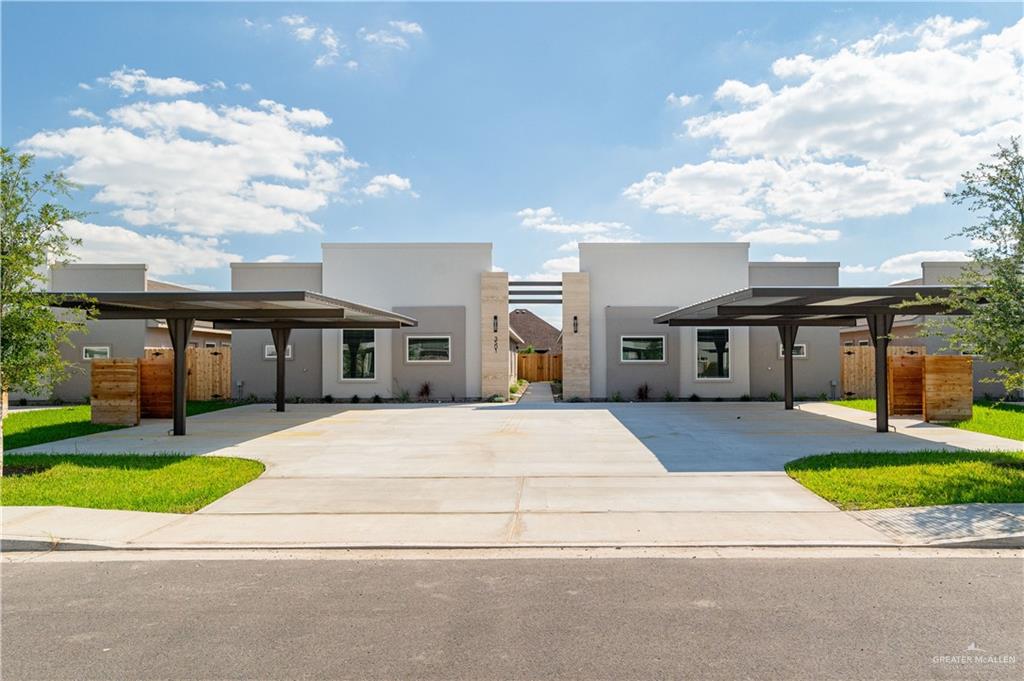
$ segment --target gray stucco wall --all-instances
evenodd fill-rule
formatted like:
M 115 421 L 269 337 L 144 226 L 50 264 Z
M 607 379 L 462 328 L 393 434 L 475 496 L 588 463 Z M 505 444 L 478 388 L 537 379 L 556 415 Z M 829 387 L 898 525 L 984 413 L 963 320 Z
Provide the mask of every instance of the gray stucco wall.
M 146 333 L 146 320 L 110 320 L 106 321 L 91 321 L 87 323 L 88 333 L 70 335 L 71 344 L 62 346 L 61 355 L 70 364 L 68 378 L 53 387 L 52 396 L 68 402 L 81 402 L 88 396 L 91 390 L 90 362 L 82 360 L 82 346 L 110 346 L 111 357 L 132 358 L 144 356 Z M 146 266 L 142 264 L 72 264 L 52 267 L 50 274 L 50 291 L 146 291 Z
M 840 350 L 839 329 L 835 327 L 804 327 L 799 329 L 795 343 L 807 345 L 807 358 L 794 358 L 794 392 L 797 397 L 817 397 L 822 394 L 831 397 L 834 389 L 838 397 L 840 370 Z M 780 396 L 784 393 L 784 361 L 779 357 L 780 337 L 776 327 L 750 327 L 750 395 L 756 398 L 766 398 L 773 392 Z M 807 285 L 838 286 L 838 262 L 790 263 L 765 263 L 755 262 L 750 264 L 750 286 L 794 286 Z
M 605 308 L 606 358 L 606 377 L 607 395 L 602 397 L 612 398 L 618 392 L 624 400 L 637 400 L 637 389 L 645 383 L 649 386 L 651 399 L 660 400 L 666 391 L 670 391 L 675 397 L 679 397 L 681 370 L 679 328 L 653 324 L 652 320 L 656 315 L 672 310 L 667 307 L 650 307 L 642 306 L 616 307 L 610 306 Z M 666 357 L 663 363 L 625 363 L 621 361 L 620 340 L 621 336 L 665 336 Z
M 395 385 L 394 395 L 406 389 L 415 400 L 422 384 L 429 381 L 431 389 L 431 400 L 466 399 L 466 308 L 462 306 L 406 306 L 395 307 L 393 311 L 417 319 L 418 327 L 391 332 L 392 353 L 392 378 Z M 426 335 L 451 336 L 451 361 L 447 363 L 408 363 L 405 343 L 407 337 Z
M 264 346 L 273 344 L 271 332 L 267 330 L 236 331 L 232 332 L 232 379 L 234 396 L 241 397 L 254 395 L 259 399 L 274 399 L 276 387 L 276 361 L 264 359 Z M 320 263 L 232 263 L 231 268 L 231 290 L 304 290 L 320 292 L 322 288 Z M 322 361 L 322 332 L 318 330 L 292 330 L 289 342 L 293 349 L 293 359 L 286 362 L 286 398 L 318 399 L 323 398 L 321 365 Z

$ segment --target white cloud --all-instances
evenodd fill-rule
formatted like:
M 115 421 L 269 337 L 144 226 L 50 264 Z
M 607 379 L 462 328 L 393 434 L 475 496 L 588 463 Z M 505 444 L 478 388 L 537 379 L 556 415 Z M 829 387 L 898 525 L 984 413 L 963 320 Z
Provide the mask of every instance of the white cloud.
M 311 41 L 316 36 L 318 28 L 311 26 L 299 26 L 294 28 L 292 32 L 295 38 L 301 41 Z
M 359 29 L 358 34 L 361 39 L 370 44 L 402 50 L 409 49 L 410 46 L 408 41 L 400 35 L 386 30 L 370 31 L 364 27 Z
M 345 62 L 345 66 L 348 70 L 353 71 L 358 70 L 359 66 L 358 62 L 354 60 L 349 60 Z
M 773 95 L 771 88 L 766 84 L 760 84 L 756 86 L 751 86 L 740 81 L 734 80 L 727 80 L 715 91 L 715 99 L 721 100 L 730 99 L 734 100 L 742 104 L 759 104 L 767 101 L 771 99 Z
M 71 180 L 98 189 L 93 201 L 112 206 L 114 213 L 132 226 L 160 228 L 206 236 L 219 236 L 230 233 L 273 233 L 320 229 L 309 215 L 341 192 L 360 163 L 347 156 L 341 139 L 320 133 L 332 120 L 320 110 L 291 108 L 269 100 L 260 100 L 258 107 L 226 106 L 214 108 L 198 102 L 182 100 L 167 102 L 140 102 L 111 110 L 103 124 L 39 132 L 18 146 L 41 157 L 70 159 L 65 171 Z
M 411 35 L 423 35 L 424 32 L 420 24 L 415 22 L 398 20 L 388 22 L 391 27 L 399 31 L 399 32 Z
M 221 80 L 215 80 L 210 82 L 209 86 L 214 89 L 225 90 L 228 86 Z
M 607 235 L 612 232 L 621 235 L 628 234 L 631 230 L 629 226 L 620 222 L 592 222 L 588 221 L 574 222 L 568 222 L 556 213 L 551 206 L 539 208 L 526 208 L 517 213 L 523 227 L 545 232 L 564 234 L 574 234 L 589 235 L 587 240 L 596 235 Z
M 317 66 L 327 66 L 333 64 L 339 55 L 342 46 L 335 32 L 329 27 L 325 27 L 320 34 L 320 42 L 325 51 L 315 59 L 314 64 Z
M 411 181 L 408 179 L 395 174 L 375 175 L 363 188 L 363 193 L 372 197 L 379 197 L 394 193 L 408 193 L 414 197 L 418 197 L 417 193 L 412 191 Z
M 82 107 L 79 107 L 69 111 L 69 115 L 93 122 L 97 122 L 101 120 L 100 117 L 88 110 Z
M 677 108 L 684 108 L 696 102 L 701 97 L 698 95 L 677 95 L 674 93 L 670 93 L 666 98 L 666 103 Z
M 922 250 L 893 257 L 886 260 L 878 266 L 877 271 L 888 274 L 900 274 L 921 275 L 921 263 L 925 261 L 964 261 L 969 259 L 965 252 L 954 250 Z
M 92 86 L 90 84 L 83 82 L 79 82 L 78 84 L 78 88 L 84 90 L 92 90 Z
M 305 25 L 308 21 L 307 17 L 300 15 L 287 15 L 281 17 L 281 22 L 289 26 L 300 26 Z
M 839 230 L 808 228 L 804 225 L 787 223 L 775 224 L 762 223 L 754 229 L 749 231 L 732 231 L 733 240 L 753 243 L 774 244 L 813 244 L 825 241 L 837 241 L 842 234 Z
M 199 92 L 205 90 L 207 86 L 196 82 L 178 77 L 168 77 L 164 78 L 149 76 L 144 69 L 130 69 L 124 67 L 114 71 L 107 77 L 97 78 L 98 82 L 121 91 L 124 96 L 140 92 L 153 96 L 169 97 L 178 96 Z
M 241 83 L 237 83 L 235 87 L 241 91 L 247 92 L 252 90 L 252 85 L 246 82 Z
M 772 72 L 789 83 L 774 90 L 766 83 L 752 85 L 729 80 L 721 84 L 715 97 L 736 100 L 740 108 L 691 117 L 684 124 L 690 138 L 714 140 L 711 159 L 651 173 L 625 189 L 624 195 L 655 211 L 688 215 L 713 222 L 721 229 L 736 229 L 757 221 L 776 220 L 828 223 L 850 218 L 904 214 L 918 206 L 944 202 L 944 191 L 954 188 L 961 172 L 988 158 L 999 142 L 1024 131 L 1024 22 L 966 43 L 961 39 L 984 26 L 979 20 L 956 21 L 935 16 L 906 31 L 888 26 L 872 36 L 820 58 L 802 54 L 776 60 Z
M 241 260 L 240 256 L 223 250 L 221 241 L 215 238 L 203 238 L 187 235 L 176 237 L 143 234 L 118 226 L 104 226 L 72 220 L 64 224 L 67 233 L 83 242 L 73 250 L 80 259 L 87 262 L 129 263 L 144 262 L 149 265 L 149 272 L 155 276 L 193 273 L 195 270 L 224 267 L 230 262 Z
M 791 262 L 807 262 L 808 258 L 805 256 L 793 256 L 775 253 L 771 258 L 772 262 L 778 262 L 782 263 Z
M 290 255 L 280 254 L 272 254 L 259 259 L 257 262 L 262 263 L 281 263 L 290 261 L 294 259 L 294 256 Z
M 873 272 L 876 270 L 876 266 L 868 266 L 861 264 L 857 264 L 855 265 L 847 265 L 839 267 L 841 272 L 851 274 L 859 274 Z

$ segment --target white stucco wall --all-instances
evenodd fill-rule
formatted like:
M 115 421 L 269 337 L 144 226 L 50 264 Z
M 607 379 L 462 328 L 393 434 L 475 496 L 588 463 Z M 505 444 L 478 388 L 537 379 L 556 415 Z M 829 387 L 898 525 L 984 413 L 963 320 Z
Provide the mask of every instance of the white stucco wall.
M 610 306 L 681 307 L 748 286 L 748 243 L 580 243 L 580 271 L 590 273 L 591 299 L 591 393 L 594 397 L 606 397 L 607 352 L 605 307 Z M 748 329 L 732 328 L 730 338 L 731 380 L 708 382 L 695 380 L 695 331 L 684 327 L 679 335 L 682 356 L 679 395 L 683 397 L 696 393 L 702 397 L 738 397 L 749 392 Z
M 480 342 L 480 274 L 492 270 L 492 245 L 488 243 L 368 243 L 350 244 L 324 243 L 323 248 L 323 294 L 387 309 L 414 306 L 465 306 L 466 313 L 466 395 L 479 398 L 481 369 Z M 376 378 L 372 381 L 341 381 L 339 373 L 339 330 L 324 330 L 323 335 L 323 393 L 343 398 L 356 394 L 365 399 L 377 394 L 383 397 L 394 397 L 391 330 L 376 330 Z

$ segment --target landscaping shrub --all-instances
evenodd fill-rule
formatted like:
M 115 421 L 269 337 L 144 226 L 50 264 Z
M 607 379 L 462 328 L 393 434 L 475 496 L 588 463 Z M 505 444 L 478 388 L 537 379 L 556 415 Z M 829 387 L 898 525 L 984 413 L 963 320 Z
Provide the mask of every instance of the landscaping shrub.
M 740 397 L 740 401 L 745 402 L 750 402 L 752 399 L 750 395 L 749 394 L 745 394 Z
M 778 393 L 774 391 L 773 391 L 769 393 L 768 400 L 774 402 L 775 402 L 779 401 L 780 397 Z
M 695 393 L 693 393 L 689 398 L 690 403 L 691 402 L 697 402 L 701 401 L 701 399 L 699 395 Z
M 623 398 L 620 392 L 618 391 L 617 391 L 612 395 L 611 400 L 613 402 L 622 402 Z
M 637 399 L 640 401 L 648 401 L 650 393 L 650 389 L 649 384 L 645 382 L 638 387 L 637 392 Z
M 398 394 L 397 400 L 402 403 L 407 403 L 411 401 L 410 399 L 410 395 L 409 391 L 405 389 L 401 389 Z
M 355 404 L 360 402 L 360 397 L 356 394 L 354 394 L 351 398 L 351 403 Z
M 379 404 L 383 403 L 383 400 L 379 394 L 375 394 L 372 399 L 371 402 L 375 404 Z
M 329 404 L 334 402 L 334 399 L 332 395 L 328 394 L 323 397 L 323 402 Z
M 662 397 L 663 401 L 668 402 L 672 402 L 676 399 L 674 395 L 671 391 L 666 389 Z
M 420 385 L 418 392 L 418 398 L 422 401 L 426 401 L 430 399 L 432 387 L 429 381 L 425 381 Z

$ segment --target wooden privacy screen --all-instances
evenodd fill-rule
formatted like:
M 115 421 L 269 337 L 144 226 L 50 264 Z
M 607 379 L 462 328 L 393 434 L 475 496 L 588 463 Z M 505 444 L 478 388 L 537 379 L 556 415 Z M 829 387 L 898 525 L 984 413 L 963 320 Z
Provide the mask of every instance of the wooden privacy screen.
M 92 424 L 127 425 L 138 425 L 140 418 L 140 398 L 139 359 L 95 359 L 91 361 L 91 390 L 90 395 Z
M 841 396 L 846 397 L 875 398 L 874 374 L 874 346 L 844 346 L 840 348 L 841 368 Z M 893 357 L 908 355 L 923 355 L 927 352 L 925 346 L 894 346 L 890 345 L 888 349 L 889 358 L 891 363 Z
M 139 361 L 139 367 L 141 390 L 141 415 L 145 418 L 171 418 L 173 414 L 173 364 L 165 359 L 159 358 L 147 358 Z
M 889 415 L 917 415 L 923 413 L 923 377 L 925 354 L 893 356 L 889 359 L 888 372 L 888 390 L 889 394 L 888 409 Z
M 517 371 L 518 377 L 532 382 L 562 380 L 562 355 L 551 355 L 546 353 L 519 354 Z
M 972 418 L 973 386 L 973 363 L 971 357 L 954 355 L 934 355 L 925 357 L 924 368 L 923 413 L 925 421 L 953 421 Z
M 187 400 L 227 399 L 231 397 L 231 349 L 223 347 L 219 348 L 199 348 L 189 347 L 186 351 L 186 367 L 188 375 Z M 146 348 L 145 359 L 150 360 L 173 363 L 173 350 L 169 348 Z

